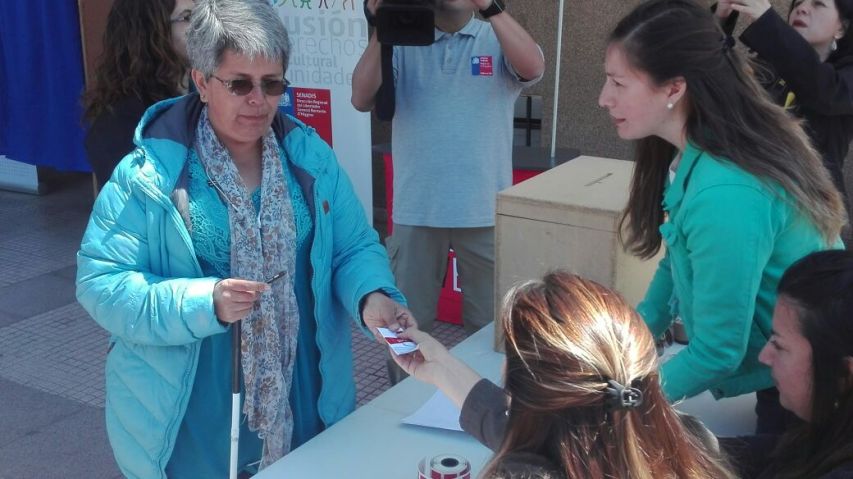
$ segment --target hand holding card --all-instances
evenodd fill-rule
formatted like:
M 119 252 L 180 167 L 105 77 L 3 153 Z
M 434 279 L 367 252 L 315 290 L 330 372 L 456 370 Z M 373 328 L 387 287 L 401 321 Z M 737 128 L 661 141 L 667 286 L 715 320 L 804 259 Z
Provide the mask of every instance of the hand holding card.
M 389 329 L 380 327 L 381 328 L 377 328 L 379 332 L 383 337 L 393 352 L 397 355 L 403 355 L 411 353 L 418 349 L 418 345 L 410 340 L 398 337 L 397 334 Z

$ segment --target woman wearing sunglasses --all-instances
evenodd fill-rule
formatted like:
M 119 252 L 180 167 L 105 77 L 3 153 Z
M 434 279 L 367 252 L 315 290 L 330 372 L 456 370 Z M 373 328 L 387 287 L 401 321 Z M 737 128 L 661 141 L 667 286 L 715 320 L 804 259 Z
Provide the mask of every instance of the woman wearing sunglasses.
M 760 62 L 770 70 L 762 75 L 762 82 L 775 101 L 800 118 L 805 119 L 806 130 L 841 192 L 845 192 L 842 169 L 853 135 L 853 35 L 849 34 L 850 23 L 853 18 L 853 0 L 792 0 L 786 20 L 779 16 L 772 8 L 768 0 L 720 0 L 716 10 L 717 16 L 723 20 L 725 29 L 731 34 L 740 13 L 750 22 L 739 38 L 748 48 L 756 53 Z
M 309 128 L 278 111 L 290 49 L 287 33 L 274 9 L 264 0 L 198 0 L 186 40 L 197 93 L 155 104 L 146 112 L 136 132 L 136 149 L 122 161 L 98 198 L 78 255 L 77 297 L 94 319 L 111 333 L 111 350 L 107 358 L 107 430 L 120 468 L 127 477 L 223 477 L 228 472 L 231 399 L 231 324 L 242 320 L 241 354 L 243 398 L 238 465 L 243 472 L 266 466 L 346 415 L 355 407 L 349 316 L 359 318 L 362 325 L 395 328 L 414 325 L 394 284 L 386 253 L 330 148 Z
M 95 73 L 95 81 L 90 85 L 84 98 L 86 120 L 91 123 L 85 141 L 87 155 L 99 189 L 108 181 L 120 159 L 134 148 L 133 136 L 136 126 L 147 108 L 158 101 L 184 94 L 188 87 L 188 63 L 186 51 L 186 32 L 194 0 L 116 0 L 111 9 L 103 39 L 103 52 Z

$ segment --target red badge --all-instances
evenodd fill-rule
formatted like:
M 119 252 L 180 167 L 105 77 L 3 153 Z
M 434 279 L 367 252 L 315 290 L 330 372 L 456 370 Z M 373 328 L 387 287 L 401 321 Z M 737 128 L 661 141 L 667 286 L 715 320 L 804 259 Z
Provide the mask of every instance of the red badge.
M 471 64 L 472 75 L 477 76 L 493 76 L 493 56 L 476 56 L 472 57 Z

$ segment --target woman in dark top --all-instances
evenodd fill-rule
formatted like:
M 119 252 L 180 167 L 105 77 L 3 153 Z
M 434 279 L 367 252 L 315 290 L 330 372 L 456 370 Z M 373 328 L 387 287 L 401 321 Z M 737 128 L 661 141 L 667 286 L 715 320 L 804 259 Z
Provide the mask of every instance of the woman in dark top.
M 853 478 L 853 251 L 835 250 L 811 254 L 793 265 L 786 271 L 779 285 L 779 295 L 773 320 L 773 334 L 758 359 L 772 368 L 772 374 L 780 393 L 781 404 L 802 419 L 802 423 L 783 436 L 757 436 L 735 439 L 720 439 L 725 450 L 731 454 L 743 477 L 767 479 L 810 478 L 832 479 Z
M 394 358 L 406 372 L 418 379 L 435 384 L 463 409 L 460 420 L 464 429 L 496 452 L 481 477 L 594 478 L 719 478 L 734 477 L 708 443 L 708 434 L 702 427 L 683 419 L 669 404 L 661 388 L 658 359 L 653 338 L 640 316 L 616 293 L 594 282 L 558 271 L 516 287 L 506 297 L 501 318 L 504 327 L 506 356 L 505 385 L 504 390 L 479 376 L 429 335 L 412 328 L 403 334 L 419 344 L 419 352 Z
M 95 80 L 84 96 L 86 120 L 91 123 L 85 141 L 88 158 L 100 189 L 109 179 L 117 163 L 134 148 L 133 137 L 135 129 L 146 109 L 158 101 L 183 94 L 187 89 L 186 31 L 194 4 L 192 0 L 116 0 L 110 12 L 103 40 L 104 50 L 95 74 Z
M 778 104 L 783 105 L 805 121 L 806 129 L 840 191 L 845 192 L 842 169 L 853 134 L 853 35 L 848 34 L 850 23 L 853 18 L 853 0 L 793 0 L 786 21 L 773 10 L 768 0 L 720 0 L 715 13 L 723 21 L 725 30 L 731 35 L 739 13 L 743 13 L 750 23 L 740 36 L 741 41 L 758 55 L 758 60 L 770 68 L 762 82 Z

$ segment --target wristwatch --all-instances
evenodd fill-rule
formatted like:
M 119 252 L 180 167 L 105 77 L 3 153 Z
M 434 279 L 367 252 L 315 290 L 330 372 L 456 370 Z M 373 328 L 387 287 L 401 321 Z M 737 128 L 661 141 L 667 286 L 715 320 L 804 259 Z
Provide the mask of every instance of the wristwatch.
M 487 19 L 493 16 L 503 12 L 505 9 L 504 5 L 502 4 L 500 0 L 492 0 L 491 5 L 487 8 L 483 10 L 479 10 L 480 15 L 485 19 Z

